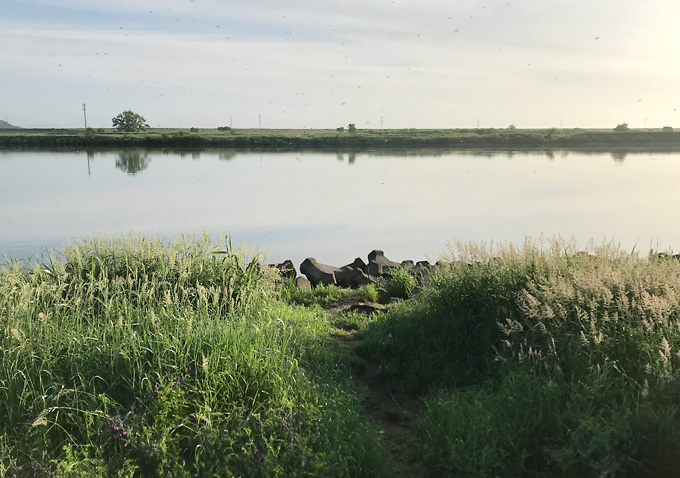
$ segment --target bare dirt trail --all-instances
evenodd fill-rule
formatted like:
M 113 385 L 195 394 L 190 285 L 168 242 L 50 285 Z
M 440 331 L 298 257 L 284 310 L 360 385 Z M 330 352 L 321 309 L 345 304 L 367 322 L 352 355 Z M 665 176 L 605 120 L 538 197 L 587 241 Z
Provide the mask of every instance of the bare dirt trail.
M 335 337 L 336 343 L 353 353 L 357 359 L 357 365 L 352 368 L 352 374 L 355 380 L 367 389 L 368 395 L 366 410 L 375 420 L 382 429 L 381 431 L 390 449 L 390 453 L 387 465 L 394 472 L 393 476 L 413 476 L 413 465 L 409 462 L 407 450 L 409 438 L 412 432 L 412 422 L 417 410 L 417 401 L 413 396 L 392 390 L 386 387 L 381 379 L 379 365 L 356 351 L 363 342 L 360 332 L 353 330 L 349 330 L 338 323 L 335 319 L 348 312 L 358 312 L 367 315 L 385 310 L 383 305 L 353 301 L 348 301 L 325 309 L 331 318 L 331 323 L 337 328 L 343 332 Z

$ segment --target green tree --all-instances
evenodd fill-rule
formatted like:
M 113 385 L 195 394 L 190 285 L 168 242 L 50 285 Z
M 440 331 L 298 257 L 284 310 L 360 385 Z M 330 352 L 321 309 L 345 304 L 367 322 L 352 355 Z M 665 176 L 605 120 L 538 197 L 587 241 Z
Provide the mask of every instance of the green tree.
M 614 131 L 623 132 L 628 131 L 629 127 L 627 123 L 619 123 L 614 129 Z
M 121 113 L 112 119 L 113 127 L 120 131 L 131 132 L 144 130 L 149 127 L 144 117 L 130 110 L 126 110 Z

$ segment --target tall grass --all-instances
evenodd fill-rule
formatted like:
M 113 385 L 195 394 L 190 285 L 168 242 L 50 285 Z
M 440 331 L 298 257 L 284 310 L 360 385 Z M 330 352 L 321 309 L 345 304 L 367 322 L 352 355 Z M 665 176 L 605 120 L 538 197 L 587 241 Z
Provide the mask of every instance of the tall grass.
M 134 236 L 116 240 L 93 239 L 66 248 L 31 267 L 14 262 L 0 271 L 0 407 L 0 473 L 4 476 L 267 476 L 373 475 L 380 461 L 380 438 L 358 408 L 363 393 L 350 382 L 347 368 L 325 347 L 329 325 L 321 313 L 293 308 L 278 301 L 273 272 L 238 250 L 209 243 L 206 238 L 186 237 L 169 244 Z
M 585 254 L 574 244 L 556 241 L 547 248 L 528 242 L 519 248 L 508 246 L 493 249 L 463 243 L 450 251 L 448 268 L 413 302 L 402 304 L 367 330 L 364 352 L 380 361 L 385 378 L 392 386 L 405 388 L 423 397 L 423 413 L 418 422 L 419 436 L 412 449 L 435 473 L 466 476 L 636 476 L 667 471 L 669 459 L 680 451 L 677 410 L 680 403 L 676 387 L 680 362 L 680 263 L 674 259 L 644 258 L 621 251 L 612 245 L 594 246 Z

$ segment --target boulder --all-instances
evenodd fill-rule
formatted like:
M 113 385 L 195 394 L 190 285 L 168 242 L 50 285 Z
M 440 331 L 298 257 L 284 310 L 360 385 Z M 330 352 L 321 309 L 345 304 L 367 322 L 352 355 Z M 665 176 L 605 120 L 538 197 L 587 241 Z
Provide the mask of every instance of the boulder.
M 383 251 L 379 250 L 373 250 L 368 256 L 368 260 L 369 260 L 367 273 L 371 276 L 377 277 L 381 275 L 389 269 L 400 266 L 400 264 L 396 262 L 392 261 L 385 257 Z
M 434 273 L 435 269 L 437 267 L 431 264 L 427 261 L 418 261 L 415 266 L 414 269 L 423 276 L 426 272 Z
M 268 266 L 278 269 L 281 275 L 281 277 L 286 278 L 294 279 L 297 275 L 296 269 L 295 269 L 294 265 L 291 260 L 287 260 L 283 262 L 275 264 L 269 264 Z
M 352 269 L 357 269 L 363 272 L 363 273 L 367 273 L 367 265 L 362 259 L 357 257 L 353 262 L 347 265 L 342 267 L 341 269 L 351 268 Z
M 295 279 L 296 281 L 296 285 L 299 289 L 304 290 L 311 290 L 311 284 L 309 280 L 305 277 L 304 276 L 300 276 Z
M 338 271 L 334 273 L 337 285 L 341 287 L 357 288 L 371 284 L 376 282 L 375 277 L 371 277 L 364 273 L 361 269 L 345 266 Z
M 301 273 L 305 275 L 314 287 L 319 284 L 330 285 L 336 284 L 335 273 L 339 271 L 339 268 L 319 263 L 313 258 L 308 258 L 301 264 L 300 269 Z

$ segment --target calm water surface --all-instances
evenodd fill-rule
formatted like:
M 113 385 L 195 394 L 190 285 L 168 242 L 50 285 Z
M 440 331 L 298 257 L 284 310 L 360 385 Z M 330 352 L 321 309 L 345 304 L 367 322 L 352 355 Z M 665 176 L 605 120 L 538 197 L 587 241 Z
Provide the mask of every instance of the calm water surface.
M 411 155 L 404 152 L 343 154 L 316 152 L 259 153 L 205 152 L 197 154 L 133 151 L 96 152 L 22 152 L 0 151 L 0 257 L 26 257 L 84 236 L 136 232 L 173 238 L 176 234 L 208 230 L 216 236 L 229 234 L 234 244 L 242 243 L 268 252 L 268 261 L 291 259 L 298 265 L 308 255 L 333 265 L 342 265 L 377 248 L 394 260 L 436 258 L 453 239 L 520 243 L 527 237 L 560 235 L 580 242 L 612 240 L 628 250 L 680 250 L 680 153 L 559 153 L 454 152 Z

